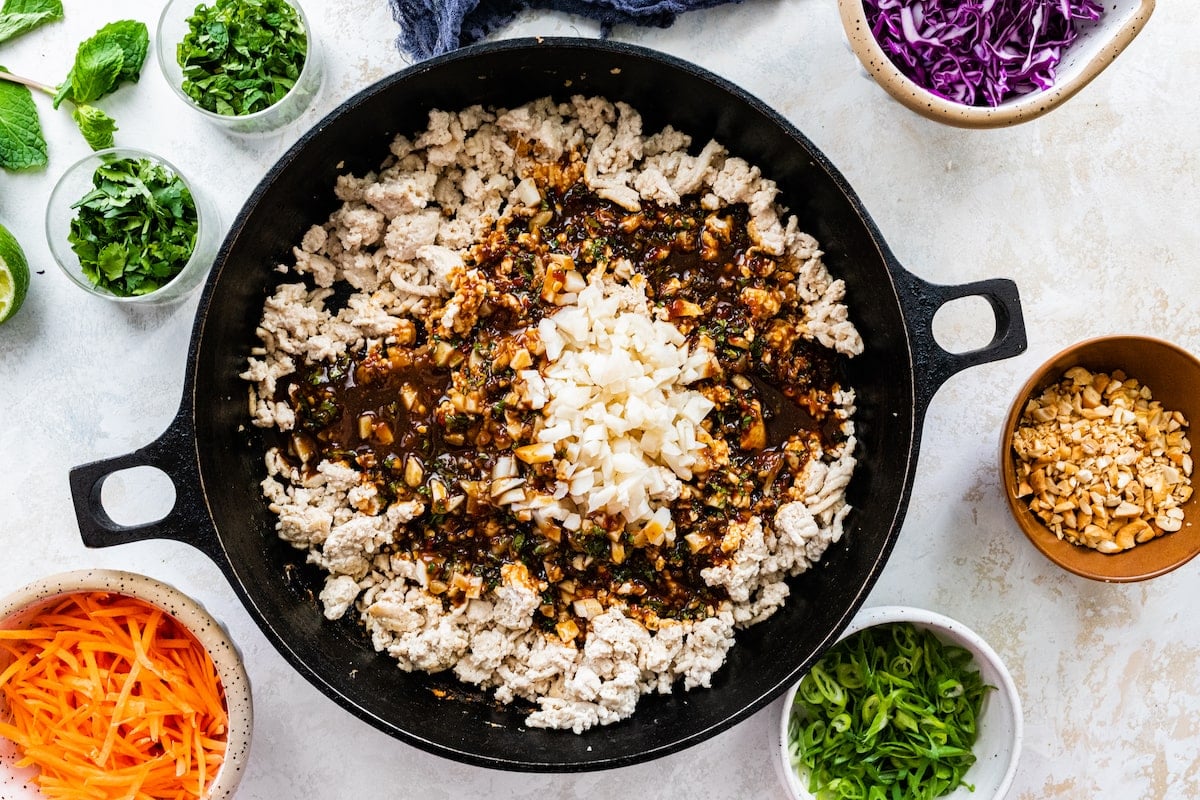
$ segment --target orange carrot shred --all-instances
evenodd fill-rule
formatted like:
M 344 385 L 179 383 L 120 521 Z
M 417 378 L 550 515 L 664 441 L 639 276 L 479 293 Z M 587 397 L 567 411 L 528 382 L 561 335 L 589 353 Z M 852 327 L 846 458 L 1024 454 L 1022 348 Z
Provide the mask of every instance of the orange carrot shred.
M 45 796 L 59 800 L 196 800 L 205 798 L 212 779 L 224 759 L 227 725 L 224 691 L 210 655 L 176 620 L 158 608 L 135 598 L 104 592 L 81 592 L 48 603 L 23 629 L 0 630 L 0 736 L 19 746 L 18 765 L 38 767 L 37 783 Z

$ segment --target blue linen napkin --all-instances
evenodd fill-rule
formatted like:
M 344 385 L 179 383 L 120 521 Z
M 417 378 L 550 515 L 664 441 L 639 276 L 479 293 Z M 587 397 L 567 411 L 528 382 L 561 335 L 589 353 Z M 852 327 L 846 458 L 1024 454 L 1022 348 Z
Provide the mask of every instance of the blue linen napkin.
M 555 10 L 598 20 L 601 24 L 602 35 L 607 35 L 615 25 L 628 23 L 649 26 L 668 27 L 678 14 L 690 10 L 712 7 L 741 0 L 388 0 L 394 20 L 402 27 L 397 42 L 400 49 L 417 60 L 422 60 L 478 41 L 510 22 L 519 12 L 530 8 Z

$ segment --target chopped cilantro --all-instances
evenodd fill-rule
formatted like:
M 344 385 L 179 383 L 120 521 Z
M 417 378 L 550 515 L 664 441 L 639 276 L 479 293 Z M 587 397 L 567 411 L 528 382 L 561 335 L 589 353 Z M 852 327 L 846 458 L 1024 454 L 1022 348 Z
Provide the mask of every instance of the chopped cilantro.
M 95 286 L 124 297 L 148 294 L 164 286 L 182 270 L 191 256 L 198 231 L 198 215 L 192 195 L 179 176 L 164 165 L 145 158 L 119 158 L 102 164 L 93 175 L 93 188 L 71 207 L 78 212 L 70 225 L 69 241 L 80 262 L 83 272 Z

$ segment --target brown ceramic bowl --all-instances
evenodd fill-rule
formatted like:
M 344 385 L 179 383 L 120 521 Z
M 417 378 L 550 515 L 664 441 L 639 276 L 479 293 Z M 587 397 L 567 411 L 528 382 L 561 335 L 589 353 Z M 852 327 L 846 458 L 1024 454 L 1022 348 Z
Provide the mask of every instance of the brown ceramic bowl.
M 965 105 L 934 94 L 907 77 L 890 59 L 879 45 L 868 23 L 862 0 L 838 0 L 840 15 L 849 46 L 861 63 L 863 70 L 896 100 L 918 114 L 933 120 L 957 127 L 982 129 L 1009 126 L 1034 119 L 1052 110 L 1076 94 L 1112 63 L 1144 27 L 1155 7 L 1155 0 L 1108 0 L 1104 3 L 1105 13 L 1096 22 L 1083 22 L 1078 25 L 1079 36 L 1063 55 L 1054 85 L 1049 88 L 1011 98 L 994 107 Z
M 1000 444 L 1000 463 L 1004 495 L 1018 524 L 1035 547 L 1056 564 L 1079 576 L 1109 582 L 1128 582 L 1144 580 L 1167 573 L 1200 554 L 1200 489 L 1183 505 L 1184 521 L 1181 529 L 1112 555 L 1058 539 L 1030 510 L 1024 499 L 1016 495 L 1017 477 L 1011 445 L 1014 430 L 1028 399 L 1062 378 L 1065 371 L 1077 365 L 1094 372 L 1111 372 L 1118 369 L 1150 388 L 1154 399 L 1168 409 L 1182 412 L 1189 422 L 1188 437 L 1194 443 L 1200 431 L 1200 360 L 1181 348 L 1156 338 L 1131 335 L 1115 335 L 1086 340 L 1065 349 L 1036 370 L 1015 397 L 1004 424 Z M 1200 482 L 1199 474 L 1193 476 L 1194 486 Z

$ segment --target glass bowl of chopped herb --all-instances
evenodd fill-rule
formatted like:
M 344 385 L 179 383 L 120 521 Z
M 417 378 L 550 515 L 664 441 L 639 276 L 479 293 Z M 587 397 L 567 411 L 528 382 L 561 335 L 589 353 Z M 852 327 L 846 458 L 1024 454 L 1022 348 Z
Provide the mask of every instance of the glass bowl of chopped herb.
M 881 797 L 920 800 L 943 797 L 953 800 L 1001 800 L 1013 782 L 1023 739 L 1022 707 L 1015 685 L 1001 658 L 982 638 L 961 623 L 932 611 L 902 606 L 884 606 L 861 610 L 838 640 L 785 696 L 779 729 L 780 765 L 790 796 L 798 800 Z
M 220 241 L 220 223 L 215 207 L 176 167 L 157 155 L 125 146 L 97 151 L 76 162 L 64 172 L 52 192 L 46 210 L 46 233 L 52 254 L 66 276 L 88 292 L 115 302 L 153 304 L 179 301 L 198 286 L 210 268 Z
M 904 106 L 930 119 L 963 128 L 996 128 L 1032 120 L 1054 109 L 1076 94 L 1114 61 L 1147 23 L 1156 0 L 880 0 L 837 0 L 848 44 L 868 75 Z
M 320 48 L 304 9 L 294 0 L 170 0 L 161 13 L 156 35 L 156 48 L 161 69 L 173 91 L 204 118 L 231 133 L 252 135 L 274 131 L 298 119 L 319 91 L 324 73 Z

